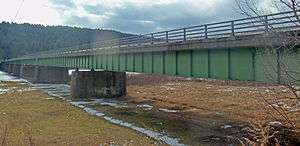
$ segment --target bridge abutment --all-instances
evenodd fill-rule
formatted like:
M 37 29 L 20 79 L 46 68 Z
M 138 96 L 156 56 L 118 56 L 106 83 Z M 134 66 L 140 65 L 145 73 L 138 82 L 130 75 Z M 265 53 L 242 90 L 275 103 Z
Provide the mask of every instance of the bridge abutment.
M 71 94 L 72 98 L 87 98 L 98 97 L 109 98 L 120 97 L 126 95 L 126 74 L 125 72 L 103 71 L 75 71 L 72 73 L 71 80 Z

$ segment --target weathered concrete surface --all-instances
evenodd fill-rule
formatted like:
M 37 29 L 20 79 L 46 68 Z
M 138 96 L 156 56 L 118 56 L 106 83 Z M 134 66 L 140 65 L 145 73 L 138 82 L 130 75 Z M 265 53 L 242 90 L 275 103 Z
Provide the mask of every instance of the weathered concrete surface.
M 126 95 L 126 73 L 124 72 L 102 71 L 75 71 L 72 73 L 71 80 L 71 94 L 72 98 L 83 98 L 102 97 L 107 98 L 120 97 Z
M 8 64 L 6 63 L 1 63 L 1 70 L 5 72 L 9 71 L 8 70 Z
M 68 68 L 60 67 L 41 66 L 36 66 L 35 71 L 35 83 L 53 84 L 62 84 L 69 83 L 70 81 L 70 77 L 68 73 Z
M 24 78 L 33 83 L 52 84 L 64 84 L 69 82 L 70 81 L 70 77 L 68 74 L 68 70 L 67 68 L 57 67 L 42 66 L 26 65 L 22 65 L 20 68 L 20 77 Z
M 16 76 L 20 76 L 21 65 L 18 64 L 14 64 L 13 67 L 12 75 Z
M 20 73 L 20 77 L 25 79 L 31 82 L 35 82 L 36 78 L 35 73 L 36 66 L 32 65 L 21 65 Z
M 8 67 L 8 72 L 9 74 L 13 73 L 14 64 L 9 64 Z

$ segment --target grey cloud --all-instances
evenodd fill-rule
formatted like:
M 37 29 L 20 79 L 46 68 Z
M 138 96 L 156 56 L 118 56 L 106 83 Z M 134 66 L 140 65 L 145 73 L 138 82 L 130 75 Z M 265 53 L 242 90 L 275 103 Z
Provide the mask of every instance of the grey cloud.
M 98 26 L 101 24 L 96 24 L 92 22 L 87 18 L 85 17 L 81 17 L 73 15 L 69 17 L 67 17 L 67 18 L 63 20 L 64 24 L 71 26 L 77 26 L 89 28 L 98 28 L 102 26 Z
M 92 5 L 86 4 L 82 6 L 85 10 L 86 11 L 89 13 L 97 15 L 103 15 L 109 13 L 107 12 L 111 12 L 112 11 L 108 8 L 103 6 L 104 5 L 98 5 L 100 4 L 96 5 Z
M 75 7 L 75 5 L 73 1 L 71 0 L 49 0 L 50 2 L 51 3 L 55 5 L 63 6 L 66 7 L 70 8 Z
M 97 22 L 93 22 L 89 19 L 81 17 L 76 16 L 66 17 L 64 22 L 68 25 L 74 25 L 86 27 L 91 27 L 95 28 L 104 27 L 108 29 L 114 29 L 127 32 L 142 33 L 157 31 L 182 27 L 194 25 L 200 25 L 206 23 L 226 20 L 235 18 L 239 17 L 238 13 L 234 9 L 234 0 L 225 0 L 212 8 L 215 10 L 209 10 L 207 13 L 207 10 L 190 10 L 190 8 L 186 6 L 181 3 L 176 3 L 157 5 L 148 5 L 144 6 L 126 5 L 112 9 L 109 8 L 104 5 L 84 5 L 82 6 L 86 12 L 96 15 L 106 16 L 107 20 L 102 24 L 98 24 Z M 194 0 L 196 4 L 198 0 Z

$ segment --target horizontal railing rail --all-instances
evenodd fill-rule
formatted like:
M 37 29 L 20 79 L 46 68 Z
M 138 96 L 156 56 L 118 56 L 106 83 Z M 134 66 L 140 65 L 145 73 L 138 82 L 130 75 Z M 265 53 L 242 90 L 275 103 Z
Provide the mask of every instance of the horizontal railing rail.
M 26 55 L 20 58 L 26 58 L 47 57 L 51 56 L 67 54 L 96 51 L 105 48 L 118 49 L 118 48 L 134 46 L 143 45 L 152 45 L 173 43 L 177 43 L 190 41 L 220 38 L 232 37 L 232 38 L 240 36 L 254 35 L 271 32 L 269 31 L 275 32 L 280 31 L 278 32 L 296 31 L 300 30 L 299 24 L 300 22 L 296 18 L 295 14 L 299 15 L 300 11 L 295 13 L 292 11 L 288 11 L 290 12 L 285 12 L 261 16 L 256 17 L 239 19 L 230 21 L 226 21 L 195 26 L 158 32 L 151 33 L 139 35 L 135 35 L 128 37 L 119 38 L 106 41 L 83 44 L 78 46 L 70 47 L 54 50 L 45 51 Z

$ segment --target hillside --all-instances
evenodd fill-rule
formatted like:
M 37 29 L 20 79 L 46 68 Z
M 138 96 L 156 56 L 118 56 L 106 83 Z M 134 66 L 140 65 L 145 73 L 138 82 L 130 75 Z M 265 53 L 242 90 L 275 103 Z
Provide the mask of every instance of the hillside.
M 73 27 L 63 26 L 47 26 L 32 24 L 21 24 L 2 22 L 0 25 L 0 60 L 6 58 L 10 58 L 15 57 L 34 52 L 61 48 L 66 47 L 74 46 L 87 43 L 100 41 L 107 40 L 114 38 L 129 36 L 131 34 L 127 34 L 111 30 L 93 29 Z

